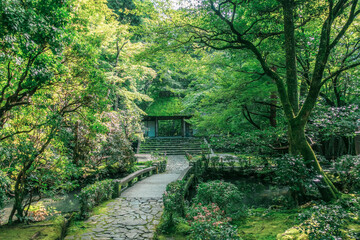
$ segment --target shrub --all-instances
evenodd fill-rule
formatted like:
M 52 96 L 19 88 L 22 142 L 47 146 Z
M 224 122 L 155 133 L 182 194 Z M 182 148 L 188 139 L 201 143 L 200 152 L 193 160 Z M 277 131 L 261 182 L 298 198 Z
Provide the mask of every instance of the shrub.
M 184 191 L 183 186 L 184 188 L 185 181 L 182 181 L 178 180 L 167 185 L 166 191 L 163 195 L 163 199 L 165 211 L 170 212 L 179 216 L 184 216 L 184 211 L 185 213 L 184 206 Z
M 217 167 L 218 166 L 220 161 L 220 157 L 216 155 L 216 156 L 211 157 L 210 162 L 211 167 Z
M 190 208 L 186 216 L 190 225 L 190 233 L 189 239 L 198 240 L 209 240 L 240 239 L 237 233 L 236 228 L 230 225 L 229 222 L 232 218 L 225 217 L 225 213 L 221 210 L 217 204 L 213 203 L 206 205 L 199 204 L 193 208 Z
M 213 203 L 217 204 L 220 208 L 224 210 L 227 216 L 234 218 L 239 218 L 244 217 L 246 213 L 246 209 L 243 203 L 243 196 L 235 185 L 233 184 L 217 180 L 210 182 L 199 184 L 197 188 L 197 192 L 196 196 L 193 201 L 196 204 L 202 203 L 203 204 L 209 204 Z
M 152 152 L 151 158 L 153 162 L 154 163 L 158 163 L 159 165 L 158 164 L 158 169 L 159 173 L 165 172 L 166 170 L 168 157 L 165 155 L 160 155 L 159 153 L 155 152 L 153 154 Z
M 86 216 L 90 210 L 104 201 L 111 199 L 118 196 L 119 186 L 119 184 L 112 180 L 104 180 L 95 183 L 84 188 L 83 188 L 78 196 L 80 204 L 80 213 L 82 217 Z
M 185 214 L 184 193 L 184 187 L 185 181 L 179 181 L 172 182 L 167 185 L 165 193 L 163 195 L 164 210 L 161 221 L 157 227 L 157 231 L 164 233 L 168 233 L 172 232 L 176 230 L 175 228 L 177 224 L 181 222 L 182 216 L 183 218 Z
M 303 223 L 304 231 L 308 234 L 309 239 L 318 240 L 325 240 L 342 239 L 344 232 L 344 224 L 348 218 L 348 214 L 344 208 L 340 205 L 335 204 L 329 205 L 324 205 L 320 204 L 315 206 L 305 213 L 299 216 L 302 218 L 307 218 L 308 220 Z
M 360 187 L 360 156 L 357 156 L 345 155 L 335 160 L 337 161 L 333 162 L 333 167 L 335 170 L 335 175 L 336 179 L 333 180 L 339 180 L 342 185 L 343 191 L 347 192 L 353 190 L 358 190 Z
M 292 196 L 296 203 L 303 202 L 305 199 L 306 194 L 313 192 L 318 192 L 314 181 L 315 177 L 315 171 L 306 167 L 304 159 L 298 156 L 293 156 L 288 154 L 276 159 L 276 168 L 275 170 L 276 178 L 275 178 L 278 183 L 282 185 L 288 186 L 292 194 Z
M 0 209 L 4 207 L 5 202 L 7 199 L 6 195 L 7 191 L 8 188 L 9 190 L 10 185 L 10 181 L 8 177 L 7 177 L 5 173 L 0 170 Z
M 44 202 L 38 202 L 35 204 L 30 206 L 28 210 L 28 218 L 33 221 L 43 221 L 52 215 L 60 213 L 61 212 L 57 211 L 56 210 L 54 207 L 46 206 L 42 203 Z

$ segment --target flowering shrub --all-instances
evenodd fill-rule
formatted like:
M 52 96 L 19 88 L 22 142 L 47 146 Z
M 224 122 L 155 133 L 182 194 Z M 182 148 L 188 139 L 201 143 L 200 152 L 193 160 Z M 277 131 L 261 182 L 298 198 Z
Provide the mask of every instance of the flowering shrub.
M 358 190 L 360 187 L 360 156 L 354 156 L 346 155 L 339 158 L 333 163 L 333 167 L 336 171 L 335 176 L 335 182 L 336 180 L 340 181 L 341 185 L 342 185 L 343 191 L 347 192 L 353 190 Z
M 348 234 L 345 230 L 345 224 L 347 220 L 349 220 L 350 215 L 346 210 L 341 204 L 337 203 L 336 204 L 326 205 L 320 204 L 315 206 L 305 213 L 300 215 L 300 218 L 307 219 L 303 224 L 303 231 L 307 233 L 309 237 L 309 239 L 320 240 L 344 239 L 348 239 Z
M 189 239 L 198 240 L 209 240 L 240 239 L 237 233 L 236 228 L 230 225 L 229 221 L 233 220 L 229 217 L 226 217 L 224 211 L 220 209 L 218 205 L 214 203 L 207 205 L 203 205 L 199 202 L 194 208 L 190 208 L 186 216 L 190 225 L 190 234 Z
M 217 180 L 216 181 L 212 181 L 205 183 L 199 184 L 197 188 L 197 194 L 193 201 L 195 203 L 209 204 L 213 203 L 217 204 L 220 208 L 224 210 L 226 215 L 233 218 L 239 218 L 244 217 L 246 213 L 246 209 L 243 203 L 243 196 L 235 185 L 233 184 Z
M 31 206 L 30 207 L 28 211 L 28 216 L 31 220 L 36 221 L 43 221 L 48 217 L 52 216 L 52 215 L 60 213 L 60 212 L 55 210 L 55 208 L 51 207 L 45 207 L 43 203 L 41 202 Z

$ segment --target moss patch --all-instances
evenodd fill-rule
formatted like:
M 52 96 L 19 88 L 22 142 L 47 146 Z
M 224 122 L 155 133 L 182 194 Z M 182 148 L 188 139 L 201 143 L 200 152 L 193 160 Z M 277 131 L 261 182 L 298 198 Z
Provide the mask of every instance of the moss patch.
M 155 99 L 153 103 L 147 108 L 145 112 L 149 115 L 152 116 L 173 116 L 180 115 L 184 109 L 184 107 L 182 103 L 180 98 L 174 97 L 169 97 L 167 98 L 159 98 Z
M 53 221 L 49 221 L 29 224 L 18 224 L 10 226 L 5 225 L 5 226 L 0 227 L 0 239 L 26 239 L 47 240 L 51 240 L 58 239 L 61 234 L 61 228 L 60 221 L 56 220 L 51 220 Z
M 69 227 L 67 232 L 67 236 L 79 236 L 95 227 L 95 225 L 89 222 L 80 220 L 76 220 L 72 221 Z M 109 210 L 108 204 L 115 201 L 116 200 L 108 200 L 95 207 L 92 211 L 90 215 L 91 216 L 106 214 Z
M 260 210 L 255 211 L 253 215 L 248 217 L 245 222 L 235 222 L 236 225 L 238 225 L 238 231 L 241 237 L 245 240 L 269 240 L 276 239 L 277 234 L 282 233 L 291 227 L 297 224 L 298 211 L 267 211 L 263 209 L 258 209 Z

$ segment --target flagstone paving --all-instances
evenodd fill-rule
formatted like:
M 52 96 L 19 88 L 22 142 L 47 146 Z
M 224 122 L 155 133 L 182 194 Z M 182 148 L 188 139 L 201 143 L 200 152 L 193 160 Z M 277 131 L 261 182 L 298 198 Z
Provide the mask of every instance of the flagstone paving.
M 154 234 L 156 225 L 158 224 L 163 210 L 162 196 L 168 183 L 175 181 L 182 171 L 189 166 L 185 156 L 177 155 L 173 156 L 168 156 L 167 172 L 160 174 L 156 174 L 137 183 L 133 186 L 123 192 L 120 197 L 110 202 L 107 206 L 107 211 L 101 214 L 92 216 L 86 222 L 94 226 L 81 235 L 71 236 L 66 236 L 66 240 L 76 239 L 77 240 L 122 240 L 134 239 L 139 240 L 148 239 L 152 239 Z

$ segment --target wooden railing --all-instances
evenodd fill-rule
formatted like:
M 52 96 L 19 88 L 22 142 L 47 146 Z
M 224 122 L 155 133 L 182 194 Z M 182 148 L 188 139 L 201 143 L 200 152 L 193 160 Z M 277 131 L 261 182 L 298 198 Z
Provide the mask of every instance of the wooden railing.
M 138 181 L 142 179 L 150 176 L 157 173 L 161 173 L 165 171 L 166 169 L 166 161 L 160 161 L 162 162 L 157 162 L 153 163 L 153 166 L 143 169 L 137 171 L 121 179 L 117 179 L 113 181 L 117 184 L 118 184 L 118 189 L 122 189 L 120 190 L 122 191 L 131 186 L 134 184 L 135 180 Z

